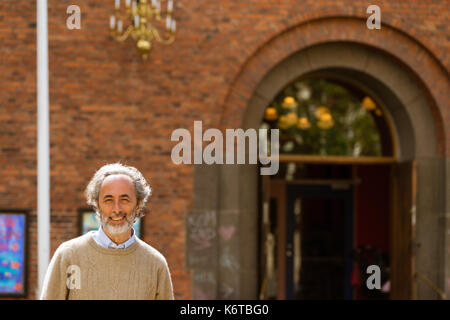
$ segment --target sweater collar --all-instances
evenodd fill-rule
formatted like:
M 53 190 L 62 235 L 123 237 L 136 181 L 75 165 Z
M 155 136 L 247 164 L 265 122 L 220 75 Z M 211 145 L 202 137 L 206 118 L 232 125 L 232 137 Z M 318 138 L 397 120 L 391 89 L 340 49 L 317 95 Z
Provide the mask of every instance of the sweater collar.
M 116 244 L 108 237 L 104 231 L 103 230 L 101 225 L 99 228 L 93 235 L 94 240 L 100 245 L 105 248 L 120 249 L 125 249 L 132 245 L 135 241 L 135 233 L 133 227 L 131 230 L 131 234 L 130 238 L 126 241 L 120 244 Z
M 137 248 L 140 241 L 137 237 L 136 237 L 134 242 L 128 247 L 124 249 L 120 249 L 120 250 L 110 248 L 106 248 L 100 245 L 95 241 L 93 236 L 95 232 L 96 231 L 90 231 L 90 232 L 86 234 L 87 238 L 87 240 L 90 246 L 100 253 L 110 255 L 127 255 L 131 253 L 136 251 Z

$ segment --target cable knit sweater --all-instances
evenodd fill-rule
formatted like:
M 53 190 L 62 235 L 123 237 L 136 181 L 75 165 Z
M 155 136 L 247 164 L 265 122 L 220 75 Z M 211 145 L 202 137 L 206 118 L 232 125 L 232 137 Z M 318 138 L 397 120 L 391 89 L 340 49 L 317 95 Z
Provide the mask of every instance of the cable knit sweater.
M 135 299 L 162 299 L 169 300 L 173 299 L 173 292 L 170 274 L 166 260 L 158 251 L 138 238 L 131 246 L 125 249 L 115 249 L 103 248 L 95 242 L 91 232 L 61 244 L 56 251 L 51 261 L 46 274 L 42 291 L 41 299 L 106 299 Z

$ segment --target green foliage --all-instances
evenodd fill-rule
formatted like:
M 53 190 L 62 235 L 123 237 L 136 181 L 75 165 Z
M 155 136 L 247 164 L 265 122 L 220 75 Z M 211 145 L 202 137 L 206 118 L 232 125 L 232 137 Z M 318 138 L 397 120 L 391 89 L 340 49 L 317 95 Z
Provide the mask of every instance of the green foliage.
M 278 119 L 272 121 L 264 120 L 273 128 L 280 128 L 280 153 L 299 154 L 343 155 L 352 156 L 378 156 L 382 154 L 380 136 L 374 120 L 376 115 L 362 107 L 360 99 L 348 89 L 333 82 L 320 79 L 314 79 L 296 82 L 283 89 L 269 106 L 277 109 Z M 296 122 L 287 128 L 280 127 L 280 117 L 284 116 L 293 111 L 299 117 L 307 117 L 311 126 L 307 129 L 300 129 Z M 320 123 L 315 111 L 321 106 L 328 108 L 333 120 L 333 125 L 327 129 L 320 128 Z M 294 98 L 297 106 L 292 109 L 284 108 L 283 103 L 286 96 Z M 309 93 L 302 96 L 299 92 Z

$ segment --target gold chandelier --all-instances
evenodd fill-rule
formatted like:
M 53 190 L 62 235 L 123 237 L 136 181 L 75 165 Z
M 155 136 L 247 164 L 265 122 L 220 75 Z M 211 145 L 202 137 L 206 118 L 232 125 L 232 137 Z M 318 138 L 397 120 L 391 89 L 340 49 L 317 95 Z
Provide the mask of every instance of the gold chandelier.
M 164 44 L 170 44 L 175 40 L 176 22 L 173 18 L 173 0 L 151 0 L 151 4 L 146 0 L 125 0 L 125 14 L 121 12 L 120 0 L 115 0 L 115 14 L 110 17 L 110 31 L 111 35 L 116 41 L 123 42 L 130 36 L 136 41 L 136 48 L 145 61 L 152 47 L 152 41 L 155 40 Z M 163 13 L 165 14 L 165 28 L 164 35 L 161 35 L 156 27 L 151 23 L 158 23 L 164 20 Z M 164 12 L 161 9 L 161 2 L 167 2 L 167 10 Z M 124 31 L 124 21 L 131 23 Z

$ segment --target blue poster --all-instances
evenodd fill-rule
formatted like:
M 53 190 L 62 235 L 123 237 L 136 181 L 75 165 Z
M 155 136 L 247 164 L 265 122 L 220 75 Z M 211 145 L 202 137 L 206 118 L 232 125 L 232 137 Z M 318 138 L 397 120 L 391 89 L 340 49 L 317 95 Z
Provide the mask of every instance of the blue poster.
M 25 284 L 24 286 L 25 277 L 24 272 L 25 268 L 25 256 L 26 218 L 25 214 L 4 213 L 0 213 L 0 295 L 15 294 L 21 295 L 25 294 L 24 290 Z

